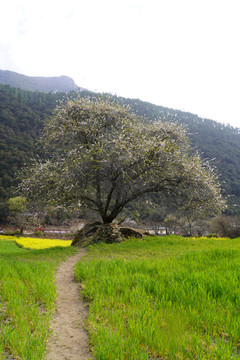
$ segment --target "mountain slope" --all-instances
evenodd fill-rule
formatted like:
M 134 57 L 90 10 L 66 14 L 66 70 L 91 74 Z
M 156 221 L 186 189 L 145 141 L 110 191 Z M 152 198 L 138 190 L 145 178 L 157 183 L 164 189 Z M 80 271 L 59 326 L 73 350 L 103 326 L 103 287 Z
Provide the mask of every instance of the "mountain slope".
M 36 91 L 45 92 L 67 92 L 72 91 L 77 89 L 77 85 L 75 83 L 71 78 L 66 76 L 54 77 L 32 77 L 24 75 L 14 72 L 6 70 L 7 71 L 0 70 L 0 84 L 9 85 L 13 87 L 20 88 L 24 90 Z
M 23 165 L 25 163 L 36 154 L 36 148 L 35 144 L 39 135 L 39 132 L 43 124 L 43 120 L 38 112 L 37 112 L 26 104 L 22 104 L 17 98 L 0 90 L 0 132 L 1 136 L 0 149 L 0 199 L 6 198 L 9 194 L 12 186 L 17 185 L 16 177 L 16 173 Z

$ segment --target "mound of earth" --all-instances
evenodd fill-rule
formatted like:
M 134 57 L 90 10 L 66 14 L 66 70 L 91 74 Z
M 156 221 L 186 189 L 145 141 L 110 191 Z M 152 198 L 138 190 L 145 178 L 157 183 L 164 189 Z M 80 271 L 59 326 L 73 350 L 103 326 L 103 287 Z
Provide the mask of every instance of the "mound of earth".
M 119 243 L 125 238 L 134 237 L 138 238 L 142 238 L 143 234 L 139 231 L 135 230 L 131 228 L 123 227 L 119 227 L 114 224 L 103 224 L 99 222 L 93 222 L 95 223 L 90 223 L 86 225 L 80 230 L 78 231 L 73 240 L 72 245 L 75 246 L 86 246 L 92 243 L 104 242 L 109 244 L 114 243 Z

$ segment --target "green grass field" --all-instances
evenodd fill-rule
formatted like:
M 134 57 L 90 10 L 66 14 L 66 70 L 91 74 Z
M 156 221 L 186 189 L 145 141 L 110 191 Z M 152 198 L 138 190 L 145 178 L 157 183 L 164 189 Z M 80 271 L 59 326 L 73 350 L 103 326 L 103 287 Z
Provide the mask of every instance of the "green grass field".
M 155 238 L 149 237 L 142 240 L 129 240 L 119 244 L 96 244 L 89 247 L 89 253 L 75 266 L 77 280 L 82 282 L 82 293 L 89 303 L 89 317 L 87 323 L 91 344 L 93 348 L 94 359 L 105 360 L 134 360 L 193 359 L 206 360 L 217 359 L 221 360 L 240 359 L 240 238 L 232 240 L 208 239 L 192 239 L 173 236 Z M 49 320 L 54 308 L 56 293 L 54 282 L 54 273 L 58 264 L 68 256 L 75 253 L 76 249 L 71 247 L 36 250 L 27 250 L 18 246 L 14 241 L 4 239 L 0 237 L 0 360 L 8 359 L 10 355 L 19 360 L 44 360 L 46 342 L 49 335 Z
M 158 359 L 195 359 L 204 360 L 217 359 L 221 360 L 240 359 L 240 238 L 232 240 L 200 239 L 192 239 L 173 236 L 154 238 L 150 237 L 143 240 L 131 240 L 118 244 L 109 245 L 101 244 L 90 246 L 88 255 L 81 260 L 75 268 L 77 279 L 82 282 L 84 296 L 90 303 L 90 312 L 87 325 L 94 351 L 94 359 L 105 360 L 122 360 L 133 359 L 137 360 Z
M 72 255 L 76 252 L 76 249 L 69 247 L 60 247 L 42 250 L 27 250 L 16 245 L 15 241 L 5 240 L 0 236 L 0 360 L 8 359 L 10 354 L 16 359 L 27 360 L 40 360 L 44 358 L 46 342 L 49 335 L 49 320 L 54 308 L 54 303 L 56 295 L 56 289 L 54 283 L 54 273 L 59 262 L 64 260 L 67 256 Z

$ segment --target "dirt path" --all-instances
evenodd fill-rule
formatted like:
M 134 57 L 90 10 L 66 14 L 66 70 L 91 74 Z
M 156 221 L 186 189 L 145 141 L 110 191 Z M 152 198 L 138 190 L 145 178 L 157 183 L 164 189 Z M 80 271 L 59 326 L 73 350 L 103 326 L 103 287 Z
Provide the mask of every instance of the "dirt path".
M 88 349 L 88 338 L 86 330 L 84 328 L 84 320 L 87 316 L 87 312 L 80 297 L 80 288 L 74 277 L 74 266 L 79 259 L 86 253 L 82 248 L 79 253 L 69 258 L 63 263 L 59 267 L 55 278 L 58 296 L 56 302 L 56 308 L 57 310 L 51 324 L 51 328 L 53 332 L 49 340 L 47 347 L 47 360 L 82 360 L 91 359 Z

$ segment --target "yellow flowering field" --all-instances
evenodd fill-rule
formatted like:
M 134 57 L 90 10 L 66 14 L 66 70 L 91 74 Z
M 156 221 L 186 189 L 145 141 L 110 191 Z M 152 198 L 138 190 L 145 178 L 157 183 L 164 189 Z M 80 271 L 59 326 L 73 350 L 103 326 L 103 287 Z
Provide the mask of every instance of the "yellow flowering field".
M 198 240 L 204 240 L 208 239 L 215 240 L 230 240 L 230 238 L 226 237 L 213 237 L 215 236 L 208 238 L 210 237 L 203 236 L 201 237 L 191 237 L 191 239 Z
M 72 241 L 70 240 L 49 239 L 36 238 L 26 237 L 19 237 L 17 238 L 13 236 L 8 236 L 0 235 L 0 240 L 9 240 L 14 241 L 19 245 L 25 248 L 32 249 L 43 249 L 60 246 L 61 247 L 66 247 L 71 245 Z

